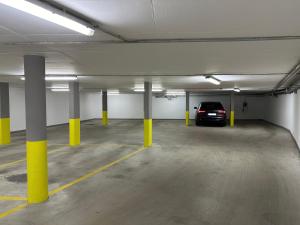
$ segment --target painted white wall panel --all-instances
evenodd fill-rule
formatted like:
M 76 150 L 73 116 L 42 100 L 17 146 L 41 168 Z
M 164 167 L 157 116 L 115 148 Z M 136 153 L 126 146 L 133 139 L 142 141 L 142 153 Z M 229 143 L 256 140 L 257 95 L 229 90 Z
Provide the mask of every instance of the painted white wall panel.
M 52 92 L 48 90 L 46 93 L 47 115 L 47 126 L 68 123 L 69 115 L 69 102 L 68 93 L 60 92 Z M 10 87 L 10 109 L 11 127 L 11 131 L 24 130 L 26 126 L 25 121 L 25 92 L 24 88 Z M 95 93 L 80 93 L 81 115 L 82 120 L 90 119 L 98 117 L 98 112 L 100 104 L 100 99 L 99 101 L 100 94 L 96 95 Z

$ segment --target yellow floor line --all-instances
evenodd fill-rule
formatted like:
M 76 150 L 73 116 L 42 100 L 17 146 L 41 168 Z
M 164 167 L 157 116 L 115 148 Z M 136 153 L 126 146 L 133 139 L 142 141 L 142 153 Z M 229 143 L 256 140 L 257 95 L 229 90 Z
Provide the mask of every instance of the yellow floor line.
M 26 161 L 26 158 L 25 158 L 18 160 L 3 164 L 0 164 L 0 167 L 1 169 L 4 168 L 16 165 L 17 164 L 21 163 Z M 48 151 L 48 153 L 49 155 L 57 152 L 61 151 L 61 149 L 55 149 L 57 150 Z M 66 153 L 68 153 L 67 151 Z
M 21 159 L 19 160 L 13 161 L 8 163 L 2 164 L 1 163 L 0 168 L 4 168 L 15 165 L 16 164 L 18 164 L 22 162 L 26 161 L 26 159 Z
M 49 192 L 49 196 L 51 196 L 68 188 L 78 183 L 96 175 L 97 174 L 123 161 L 128 159 L 141 152 L 147 149 L 148 148 L 142 147 L 137 150 L 124 156 L 119 159 L 112 162 L 104 166 L 102 166 L 94 170 L 87 173 L 87 174 L 80 177 L 79 178 L 72 181 L 53 190 Z
M 0 169 L 16 165 L 17 164 L 21 163 L 26 161 L 26 158 L 24 158 L 19 160 L 13 161 L 8 163 L 0 164 Z M 57 150 L 48 151 L 48 154 L 51 154 L 61 151 L 61 149 L 55 149 Z M 84 146 L 88 146 L 91 145 L 89 146 L 101 145 L 99 144 L 84 144 L 77 147 Z M 61 144 L 56 144 L 59 146 L 63 146 L 70 147 L 69 145 Z M 55 144 L 53 145 L 48 145 L 51 146 L 55 146 Z M 68 153 L 67 151 L 66 153 Z
M 26 203 L 22 203 L 24 204 L 21 204 L 17 206 L 2 213 L 0 213 L 0 219 L 4 218 L 10 215 L 23 209 L 27 207 L 28 204 Z
M 6 196 L 0 195 L 0 201 L 26 201 L 27 199 L 26 197 L 18 196 Z
M 142 147 L 137 150 L 126 155 L 106 165 L 100 167 L 92 171 L 91 171 L 85 175 L 82 176 L 77 179 L 55 189 L 49 192 L 49 196 L 52 196 L 72 186 L 85 180 L 98 174 L 103 171 L 104 171 L 117 164 L 130 158 L 147 149 L 148 148 Z M 28 205 L 29 204 L 25 203 L 17 206 L 2 213 L 0 213 L 0 219 L 3 218 L 4 218 L 16 212 L 20 211 L 28 206 Z

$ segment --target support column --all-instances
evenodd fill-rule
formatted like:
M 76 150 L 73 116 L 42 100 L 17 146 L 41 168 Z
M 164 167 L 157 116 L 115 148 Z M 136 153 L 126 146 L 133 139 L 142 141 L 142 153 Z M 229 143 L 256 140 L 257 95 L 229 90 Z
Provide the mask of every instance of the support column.
M 189 102 L 190 92 L 186 92 L 186 109 L 185 116 L 186 120 L 185 118 L 186 124 L 186 126 L 189 126 Z
M 230 96 L 230 127 L 234 127 L 234 121 L 235 123 L 234 115 L 235 117 L 234 113 L 235 115 L 234 110 L 234 93 L 232 92 Z
M 145 82 L 144 85 L 144 91 L 145 89 L 144 96 L 144 145 L 145 147 L 149 147 L 152 146 L 152 83 L 150 82 Z
M 103 126 L 107 126 L 108 124 L 108 111 L 107 96 L 107 91 L 102 91 L 102 124 Z
M 70 146 L 76 146 L 80 145 L 80 102 L 79 87 L 79 83 L 77 82 L 70 82 L 69 85 L 69 134 L 69 142 Z
M 47 142 L 46 119 L 46 102 L 45 79 L 45 59 L 43 56 L 31 55 L 26 55 L 24 58 L 25 86 L 25 98 L 26 120 L 26 138 L 27 160 L 27 179 L 28 187 L 27 194 L 29 203 L 40 203 L 46 201 L 48 198 L 48 176 L 47 153 Z
M 1 82 L 0 85 L 0 145 L 10 144 L 10 120 L 9 101 L 9 83 L 5 83 Z

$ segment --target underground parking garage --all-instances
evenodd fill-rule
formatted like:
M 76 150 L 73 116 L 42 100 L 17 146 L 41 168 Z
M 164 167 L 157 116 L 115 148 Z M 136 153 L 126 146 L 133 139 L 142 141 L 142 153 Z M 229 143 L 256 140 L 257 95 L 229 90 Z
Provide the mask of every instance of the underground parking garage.
M 53 1 L 0 0 L 0 225 L 30 225 L 34 224 L 53 225 L 142 225 L 175 224 L 202 225 L 299 225 L 300 200 L 298 194 L 300 183 L 300 161 L 299 157 L 300 129 L 299 61 L 300 55 L 299 3 L 291 0 L 273 2 L 256 0 L 245 2 L 235 0 L 213 1 L 148 0 L 76 1 L 59 0 Z

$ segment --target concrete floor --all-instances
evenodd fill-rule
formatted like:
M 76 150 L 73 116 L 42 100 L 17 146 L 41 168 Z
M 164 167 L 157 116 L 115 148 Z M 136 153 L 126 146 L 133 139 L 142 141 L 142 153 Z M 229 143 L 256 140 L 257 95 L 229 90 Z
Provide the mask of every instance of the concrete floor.
M 298 151 L 289 133 L 285 130 L 260 121 L 248 122 L 240 122 L 234 130 L 228 127 L 185 127 L 183 121 L 158 120 L 154 122 L 154 146 L 96 175 L 54 195 L 45 204 L 33 205 L 0 220 L 0 224 L 12 225 L 175 225 L 180 224 L 201 225 L 300 225 L 300 161 Z M 109 163 L 140 148 L 143 143 L 143 122 L 138 120 L 124 121 L 110 121 L 110 127 L 103 128 L 98 120 L 85 122 L 82 126 L 82 146 L 75 148 L 68 148 L 68 126 L 49 127 L 49 189 L 52 190 L 77 178 L 96 168 Z M 1 165 L 25 157 L 24 132 L 13 134 L 12 145 L 0 148 L 0 195 L 15 195 L 26 196 L 26 169 L 24 161 L 11 165 Z M 21 201 L 0 201 L 0 212 L 13 208 Z

